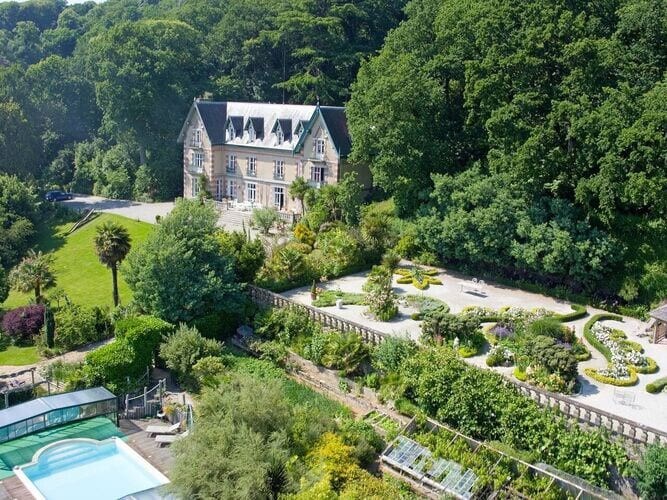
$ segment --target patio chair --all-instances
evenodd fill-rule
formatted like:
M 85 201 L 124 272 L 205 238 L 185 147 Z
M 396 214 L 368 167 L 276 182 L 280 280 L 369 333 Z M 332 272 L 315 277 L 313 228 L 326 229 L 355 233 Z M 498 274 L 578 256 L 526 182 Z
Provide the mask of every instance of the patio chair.
M 154 435 L 173 435 L 177 433 L 181 425 L 180 422 L 170 426 L 162 425 L 151 425 L 146 428 L 146 431 L 149 436 Z
M 187 430 L 181 434 L 159 435 L 154 438 L 158 447 L 171 444 L 183 438 L 188 436 L 190 430 Z

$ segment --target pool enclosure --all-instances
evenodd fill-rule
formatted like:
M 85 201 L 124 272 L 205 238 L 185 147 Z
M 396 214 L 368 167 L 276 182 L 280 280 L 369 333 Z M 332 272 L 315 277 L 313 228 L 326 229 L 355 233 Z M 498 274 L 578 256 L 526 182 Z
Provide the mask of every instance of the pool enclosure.
M 103 387 L 82 390 L 38 398 L 0 411 L 0 443 L 4 442 L 45 429 L 75 421 L 101 416 L 105 416 L 117 424 L 117 399 L 115 395 Z

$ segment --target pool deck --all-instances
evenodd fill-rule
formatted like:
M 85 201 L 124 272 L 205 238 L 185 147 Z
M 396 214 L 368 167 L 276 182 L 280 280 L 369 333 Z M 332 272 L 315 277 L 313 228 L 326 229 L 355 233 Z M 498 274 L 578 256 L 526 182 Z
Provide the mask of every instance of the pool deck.
M 168 446 L 158 447 L 155 441 L 154 437 L 149 437 L 144 430 L 149 425 L 154 425 L 162 423 L 156 420 L 120 420 L 120 429 L 127 437 L 126 442 L 137 452 L 157 469 L 168 477 L 173 463 L 173 456 Z M 16 476 L 12 476 L 0 481 L 0 500 L 33 500 L 32 496 L 21 482 Z

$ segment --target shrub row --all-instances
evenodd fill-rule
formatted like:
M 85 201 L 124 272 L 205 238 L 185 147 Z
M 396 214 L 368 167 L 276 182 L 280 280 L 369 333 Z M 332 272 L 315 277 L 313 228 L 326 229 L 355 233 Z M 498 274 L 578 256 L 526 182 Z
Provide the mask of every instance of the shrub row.
M 596 322 L 604 320 L 613 320 L 622 321 L 622 317 L 614 314 L 604 313 L 593 315 L 586 323 L 583 329 L 583 334 L 587 341 L 601 353 L 606 358 L 608 362 L 611 362 L 612 354 L 610 350 L 595 337 L 591 330 L 592 327 Z
M 573 310 L 573 312 L 564 314 L 557 314 L 553 317 L 563 323 L 574 321 L 585 317 L 587 314 L 587 309 L 585 306 L 578 304 L 572 304 L 571 307 Z
M 646 385 L 646 391 L 652 394 L 656 394 L 662 392 L 665 387 L 667 387 L 667 376 L 662 378 L 658 379 L 653 382 Z
M 606 376 L 599 374 L 596 369 L 588 368 L 584 370 L 586 375 L 599 382 L 611 385 L 623 387 L 633 386 L 637 384 L 638 380 L 637 371 L 634 367 L 628 367 L 629 374 L 630 374 L 629 378 L 622 379 L 613 377 Z
M 655 360 L 649 357 L 646 357 L 647 365 L 645 366 L 632 366 L 636 371 L 637 373 L 644 374 L 652 374 L 658 372 L 659 368 Z

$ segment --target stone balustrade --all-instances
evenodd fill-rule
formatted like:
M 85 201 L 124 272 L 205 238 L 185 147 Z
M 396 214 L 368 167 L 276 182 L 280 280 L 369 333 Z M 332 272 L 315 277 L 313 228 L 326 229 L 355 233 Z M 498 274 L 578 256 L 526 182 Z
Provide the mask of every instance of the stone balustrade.
M 553 393 L 507 377 L 508 381 L 516 386 L 521 393 L 529 397 L 542 406 L 549 408 L 554 408 L 570 419 L 579 423 L 600 428 L 606 428 L 612 435 L 629 440 L 638 444 L 647 444 L 656 443 L 667 444 L 667 433 L 576 401 L 564 395 Z M 333 315 L 314 307 L 299 303 L 293 300 L 259 287 L 248 285 L 248 290 L 251 298 L 255 304 L 282 308 L 289 307 L 295 307 L 305 312 L 313 321 L 317 321 L 324 327 L 343 332 L 353 332 L 361 336 L 366 343 L 377 345 L 386 339 L 389 335 L 349 320 Z

